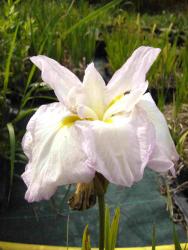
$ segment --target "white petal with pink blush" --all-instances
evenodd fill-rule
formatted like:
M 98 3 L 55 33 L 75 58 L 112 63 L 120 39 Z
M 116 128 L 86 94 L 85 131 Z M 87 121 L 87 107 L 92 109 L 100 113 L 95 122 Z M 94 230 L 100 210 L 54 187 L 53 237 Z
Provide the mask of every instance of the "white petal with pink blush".
M 29 160 L 25 171 L 22 176 L 27 186 L 25 198 L 30 202 L 48 199 L 53 195 L 58 186 L 80 182 L 89 183 L 94 177 L 96 172 L 100 173 L 110 182 L 119 185 L 130 187 L 136 182 L 142 179 L 146 165 L 157 172 L 173 171 L 175 162 L 179 159 L 164 117 L 155 104 L 149 93 L 145 94 L 148 86 L 146 79 L 146 74 L 150 67 L 158 56 L 160 49 L 142 46 L 136 50 L 123 66 L 117 71 L 107 86 L 92 62 L 86 69 L 83 83 L 70 71 L 52 59 L 41 55 L 30 58 L 32 62 L 42 71 L 42 80 L 54 90 L 59 102 L 41 106 L 29 121 L 26 133 L 23 139 L 23 149 Z

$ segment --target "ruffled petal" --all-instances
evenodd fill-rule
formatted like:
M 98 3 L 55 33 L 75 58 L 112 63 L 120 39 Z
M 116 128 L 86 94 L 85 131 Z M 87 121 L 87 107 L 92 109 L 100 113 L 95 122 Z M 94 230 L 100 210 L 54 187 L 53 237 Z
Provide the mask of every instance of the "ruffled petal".
M 149 93 L 143 95 L 142 99 L 139 101 L 138 106 L 144 109 L 147 113 L 148 117 L 153 124 L 155 128 L 156 134 L 156 144 L 152 153 L 149 160 L 148 167 L 156 171 L 163 172 L 167 171 L 169 169 L 173 171 L 174 165 L 178 160 L 179 158 L 174 143 L 172 139 L 164 116 L 160 111 Z
M 81 182 L 89 182 L 93 179 L 95 171 L 87 166 L 87 157 L 82 148 L 82 138 L 75 126 L 62 125 L 62 121 L 67 115 L 66 108 L 60 103 L 55 103 L 41 106 L 28 123 L 26 135 L 23 140 L 23 148 L 29 158 L 29 162 L 22 176 L 28 188 L 25 197 L 29 202 L 38 201 L 44 199 L 49 199 L 55 192 L 58 186 L 63 185 Z
M 138 84 L 134 86 L 134 88 L 129 92 L 131 93 L 126 94 L 123 96 L 118 100 L 114 102 L 114 104 L 109 107 L 104 114 L 103 120 L 107 120 L 108 119 L 112 116 L 119 113 L 124 112 L 126 112 L 127 113 L 132 111 L 135 106 L 139 101 L 142 96 L 146 91 L 148 87 L 148 83 L 147 81 L 144 83 Z
M 98 118 L 97 114 L 91 109 L 88 107 L 84 105 L 78 105 L 76 111 L 77 109 L 77 112 L 78 116 L 82 119 L 88 119 L 97 120 Z
M 81 121 L 77 123 L 84 137 L 84 148 L 90 162 L 90 167 L 101 174 L 112 183 L 119 185 L 131 187 L 130 186 L 135 182 L 139 181 L 143 177 L 143 173 L 153 149 L 153 143 L 155 143 L 155 135 L 153 125 L 148 121 L 146 113 L 139 108 L 135 108 L 131 115 L 127 116 L 115 116 L 110 124 L 100 121 L 95 121 L 91 122 Z
M 104 101 L 105 89 L 106 88 L 105 83 L 102 77 L 96 69 L 93 63 L 92 63 L 88 65 L 85 71 L 84 80 L 83 78 L 84 93 L 87 98 L 87 106 L 94 111 L 98 115 L 99 119 L 101 119 L 103 115 L 105 107 Z
M 41 70 L 42 74 L 41 76 L 43 81 L 49 85 L 54 91 L 57 97 L 60 102 L 65 103 L 66 101 L 66 97 L 69 91 L 74 87 L 81 85 L 81 83 L 77 76 L 75 75 L 69 70 L 54 60 L 46 56 L 40 55 L 38 56 L 34 56 L 29 59 Z
M 22 147 L 25 154 L 28 158 L 31 158 L 32 156 L 32 151 L 33 139 L 32 135 L 30 131 L 27 131 L 24 136 L 22 140 Z
M 106 88 L 105 83 L 102 77 L 99 73 L 95 68 L 93 63 L 92 63 L 87 66 L 85 72 L 82 89 L 81 87 L 76 87 L 71 90 L 68 95 L 67 100 L 72 111 L 78 113 L 79 117 L 81 118 L 102 119 L 105 107 L 105 94 Z
M 126 92 L 131 90 L 135 84 L 142 83 L 144 83 L 146 79 L 146 74 L 160 52 L 160 48 L 155 48 L 144 46 L 142 46 L 137 49 L 134 52 L 131 56 L 121 68 L 117 71 L 115 73 L 111 79 L 107 86 L 108 90 L 108 101 L 110 102 L 113 98 Z

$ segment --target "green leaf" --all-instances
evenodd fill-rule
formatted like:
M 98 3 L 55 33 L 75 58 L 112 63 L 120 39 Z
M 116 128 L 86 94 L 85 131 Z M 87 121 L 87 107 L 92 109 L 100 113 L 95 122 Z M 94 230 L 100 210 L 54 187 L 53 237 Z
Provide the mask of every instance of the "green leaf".
M 84 230 L 82 241 L 82 250 L 91 250 L 90 239 L 90 237 L 88 231 L 88 226 L 87 224 Z
M 47 41 L 49 39 L 49 35 L 48 35 L 52 29 L 55 30 L 55 27 L 58 22 L 64 15 L 60 9 L 56 15 L 51 18 L 45 27 L 41 35 L 41 42 L 39 48 L 37 52 L 37 54 L 42 54 L 43 51 Z M 34 65 L 33 65 L 30 71 L 26 84 L 24 92 L 24 97 L 26 94 L 28 89 L 34 74 L 36 70 L 36 66 Z M 72 4 L 67 11 L 67 15 L 68 13 L 72 7 Z
M 63 39 L 64 38 L 69 34 L 79 27 L 85 24 L 86 24 L 96 18 L 100 15 L 105 14 L 103 13 L 107 11 L 111 8 L 114 7 L 119 4 L 119 3 L 123 1 L 121 0 L 114 0 L 109 3 L 108 3 L 102 7 L 99 8 L 95 10 L 89 14 L 85 17 L 81 19 L 81 20 L 77 22 L 72 26 L 65 32 L 62 35 Z
M 166 185 L 167 199 L 167 210 L 169 211 L 171 219 L 173 218 L 174 211 L 173 206 L 172 196 L 170 190 L 169 185 L 166 181 L 165 183 Z
M 6 63 L 5 70 L 5 75 L 4 80 L 3 91 L 4 97 L 6 94 L 9 80 L 10 72 L 10 66 L 13 53 L 15 47 L 17 34 L 19 26 L 19 23 L 18 23 L 14 33 L 13 36 L 9 51 Z
M 29 87 L 29 85 L 31 81 L 36 70 L 36 66 L 34 65 L 33 64 L 29 74 L 26 84 L 25 91 L 24 89 L 24 93 L 23 97 L 24 95 L 23 100 L 25 96 Z M 38 54 L 41 54 L 43 50 L 47 40 L 47 35 L 46 37 L 42 43 L 39 49 Z
M 112 221 L 111 228 L 111 241 L 110 250 L 114 250 L 115 248 L 116 243 L 117 239 L 118 230 L 119 226 L 120 210 L 120 208 L 116 208 L 114 217 Z
M 36 108 L 30 108 L 32 109 L 22 110 L 21 110 L 15 119 L 14 122 L 17 122 L 23 119 L 27 116 L 36 111 L 38 109 Z
M 110 207 L 106 206 L 105 211 L 105 240 L 104 244 L 105 250 L 109 250 L 110 248 L 110 236 L 111 238 L 110 233 L 110 213 L 109 208 Z
M 173 238 L 175 249 L 176 250 L 182 250 L 179 240 L 176 230 L 175 225 L 173 225 Z
M 155 250 L 156 248 L 156 232 L 155 225 L 153 225 L 152 234 L 152 250 Z
M 28 100 L 28 98 L 32 95 L 35 90 L 39 88 L 39 84 L 31 84 L 31 86 L 30 90 L 28 90 L 26 94 L 22 97 L 22 102 L 21 103 L 20 110 L 22 110 L 26 104 Z
M 8 122 L 7 127 L 9 134 L 10 151 L 10 168 L 11 166 L 10 171 L 10 184 L 9 191 L 8 200 L 10 200 L 11 191 L 13 182 L 14 170 L 15 158 L 16 144 L 14 128 L 12 124 L 13 123 L 9 123 Z

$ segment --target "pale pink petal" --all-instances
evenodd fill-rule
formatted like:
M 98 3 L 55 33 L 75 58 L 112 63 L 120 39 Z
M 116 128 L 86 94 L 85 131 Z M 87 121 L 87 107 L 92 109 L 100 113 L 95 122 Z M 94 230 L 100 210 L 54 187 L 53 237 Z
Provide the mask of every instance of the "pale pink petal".
M 112 183 L 119 185 L 130 187 L 133 183 L 138 181 L 143 177 L 143 173 L 153 149 L 153 145 L 155 142 L 155 135 L 153 125 L 148 121 L 146 113 L 139 108 L 135 108 L 131 115 L 127 116 L 115 116 L 110 124 L 100 121 L 86 122 L 88 121 L 81 121 L 77 123 L 84 138 L 84 148 L 90 162 L 90 167 L 101 174 Z
M 42 74 L 41 73 L 42 80 L 50 86 L 54 91 L 57 97 L 60 102 L 65 103 L 66 101 L 66 97 L 69 91 L 74 87 L 81 85 L 81 83 L 79 79 L 69 70 L 54 60 L 48 57 L 43 55 L 38 55 L 40 56 L 34 56 L 29 59 L 40 69 Z
M 134 52 L 124 65 L 117 71 L 115 73 L 110 81 L 107 86 L 108 90 L 108 98 L 109 102 L 115 97 L 124 93 L 131 90 L 134 86 L 136 84 L 140 83 L 144 83 L 146 79 L 146 75 L 149 69 L 157 57 L 160 52 L 160 50 L 161 49 L 144 46 L 142 46 L 135 50 Z
M 105 83 L 98 71 L 95 68 L 93 63 L 91 63 L 86 68 L 82 87 L 78 87 L 72 88 L 67 97 L 67 101 L 69 104 L 69 106 L 73 112 L 77 112 L 81 119 L 82 118 L 87 118 L 102 119 L 103 114 L 105 107 L 105 94 L 106 88 Z M 89 118 L 88 116 L 89 113 Z
M 22 140 L 22 147 L 25 154 L 28 158 L 31 158 L 32 154 L 32 150 L 33 140 L 32 135 L 30 131 L 26 131 L 26 132 Z
M 71 112 L 76 113 L 77 111 L 77 106 L 83 104 L 81 105 L 85 105 L 85 99 L 84 90 L 82 85 L 76 87 L 74 87 L 70 90 L 68 94 L 66 100 L 66 104 L 68 105 L 66 105 Z
M 105 87 L 106 89 L 105 83 L 102 77 L 96 69 L 93 63 L 92 63 L 88 65 L 85 71 L 85 73 L 83 81 L 85 101 L 84 103 L 80 103 L 78 104 L 83 104 L 86 106 L 87 106 L 95 112 L 99 118 L 99 119 L 102 118 L 105 106 L 104 105 L 104 101 Z
M 145 83 L 141 83 L 134 86 L 130 93 L 126 94 L 123 96 L 106 110 L 104 114 L 103 120 L 107 120 L 108 119 L 112 116 L 119 113 L 124 112 L 126 112 L 127 113 L 132 111 L 135 106 L 139 101 L 142 96 L 146 91 L 148 87 L 148 82 L 146 81 Z
M 81 119 L 87 119 L 89 118 L 94 119 L 98 119 L 98 116 L 94 110 L 87 106 L 89 105 L 87 96 L 84 88 L 76 87 L 78 88 L 72 88 L 67 97 L 67 102 L 69 107 L 72 112 L 77 114 Z
M 55 103 L 41 106 L 31 119 L 27 127 L 27 131 L 23 141 L 23 146 L 24 150 L 27 154 L 29 161 L 25 171 L 22 176 L 27 186 L 27 191 L 25 197 L 29 202 L 38 201 L 44 199 L 49 199 L 55 192 L 58 186 L 74 183 L 83 182 L 90 182 L 94 176 L 94 170 L 88 167 L 87 162 L 87 156 L 80 145 L 82 141 L 81 135 L 74 125 L 68 126 L 62 125 L 62 120 L 67 116 L 67 109 L 60 103 Z M 32 137 L 32 140 L 27 136 L 29 133 Z
M 164 172 L 170 169 L 173 171 L 174 164 L 176 163 L 179 157 L 176 150 L 175 146 L 170 134 L 164 115 L 162 114 L 156 105 L 151 96 L 148 92 L 142 98 L 137 105 L 142 108 L 147 112 L 148 117 L 153 124 L 155 128 L 156 134 L 156 144 L 152 154 L 150 157 L 150 162 L 149 160 L 148 166 L 152 169 L 160 172 Z
M 77 112 L 78 116 L 82 119 L 88 119 L 97 120 L 98 118 L 97 114 L 91 109 L 88 107 L 84 105 L 78 105 L 76 111 L 77 109 Z

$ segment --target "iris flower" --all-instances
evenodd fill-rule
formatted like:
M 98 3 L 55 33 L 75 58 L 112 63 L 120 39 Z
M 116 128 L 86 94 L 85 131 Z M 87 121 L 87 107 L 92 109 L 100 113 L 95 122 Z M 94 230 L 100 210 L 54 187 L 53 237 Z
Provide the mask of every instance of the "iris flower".
M 23 149 L 29 160 L 22 177 L 27 186 L 25 198 L 30 202 L 48 199 L 54 194 L 58 186 L 76 183 L 90 183 L 97 172 L 101 174 L 110 182 L 119 185 L 128 187 L 142 179 L 145 167 L 150 168 L 158 172 L 164 172 L 168 170 L 174 171 L 174 163 L 179 159 L 164 116 L 157 107 L 150 94 L 146 92 L 148 85 L 146 74 L 160 52 L 161 49 L 142 46 L 135 50 L 127 61 L 112 77 L 107 86 L 92 62 L 87 66 L 82 83 L 72 72 L 54 60 L 42 55 L 31 57 L 31 61 L 41 70 L 42 80 L 52 88 L 57 96 L 58 102 L 40 106 L 27 125 L 27 130 L 22 143 Z

